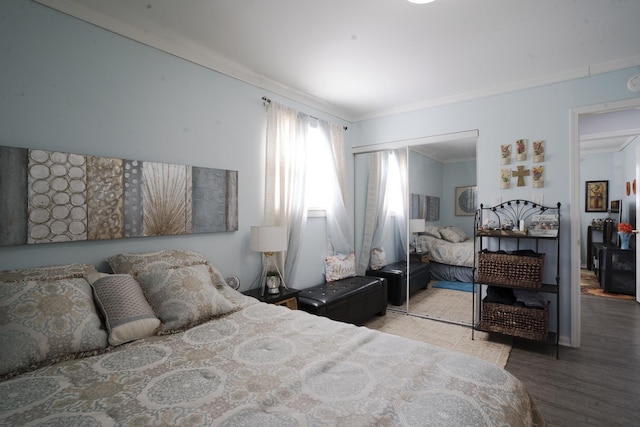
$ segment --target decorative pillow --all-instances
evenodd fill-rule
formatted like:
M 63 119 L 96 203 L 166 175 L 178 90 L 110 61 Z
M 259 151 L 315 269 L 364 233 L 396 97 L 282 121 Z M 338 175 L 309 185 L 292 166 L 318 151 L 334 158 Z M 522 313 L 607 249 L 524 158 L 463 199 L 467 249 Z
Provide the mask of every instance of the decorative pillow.
M 372 270 L 379 270 L 387 265 L 386 256 L 384 248 L 380 247 L 381 248 L 373 248 L 371 254 L 371 258 L 370 265 Z
M 35 267 L 22 269 L 16 269 L 0 271 L 0 283 L 15 282 L 38 281 L 43 282 L 53 280 L 86 277 L 88 274 L 97 273 L 95 266 L 88 264 L 67 264 L 63 265 L 59 265 Z
M 452 243 L 458 243 L 463 241 L 464 239 L 457 233 L 451 229 L 449 228 L 440 228 L 439 231 L 443 239 Z
M 469 237 L 465 231 L 461 228 L 457 226 L 449 226 L 445 228 L 452 230 L 458 234 L 463 240 L 467 240 L 470 238 Z
M 234 311 L 238 307 L 218 291 L 212 282 L 209 268 L 205 264 L 192 266 L 141 272 L 137 278 L 149 302 L 161 321 L 161 332 L 170 332 Z
M 129 274 L 136 278 L 139 273 L 143 271 L 149 271 L 198 265 L 204 265 L 208 267 L 210 274 L 211 281 L 217 290 L 225 297 L 240 308 L 249 305 L 257 303 L 256 299 L 244 295 L 228 286 L 222 274 L 214 267 L 209 262 L 204 256 L 196 252 L 189 250 L 165 250 L 157 252 L 125 253 L 116 255 L 106 260 L 115 274 Z
M 103 314 L 109 337 L 109 343 L 114 346 L 153 335 L 160 325 L 160 321 L 155 315 L 153 309 L 148 303 L 140 286 L 134 278 L 127 274 L 103 274 L 94 280 L 90 280 L 97 306 Z
M 426 226 L 424 232 L 419 233 L 421 234 L 425 234 L 440 239 L 441 235 L 439 231 L 439 227 L 431 225 L 427 225 L 429 226 Z
M 330 256 L 325 258 L 325 269 L 326 281 L 329 282 L 355 276 L 356 275 L 355 260 L 355 253 L 352 252 L 348 255 L 338 255 Z
M 208 264 L 208 260 L 203 256 L 196 252 L 188 250 L 164 250 L 155 252 L 128 253 L 118 254 L 107 259 L 107 262 L 115 274 L 130 274 L 135 278 L 140 272 L 155 270 Z
M 107 334 L 102 325 L 94 304 L 91 288 L 88 281 L 81 277 L 59 278 L 64 275 L 64 267 L 34 269 L 26 272 L 24 277 L 45 279 L 46 275 L 57 278 L 47 280 L 32 280 L 16 281 L 17 270 L 0 273 L 1 280 L 11 280 L 0 284 L 0 347 L 3 353 L 0 359 L 0 375 L 15 371 L 27 370 L 43 362 L 76 353 L 104 350 L 107 346 Z M 80 272 L 75 265 L 65 274 L 74 275 Z

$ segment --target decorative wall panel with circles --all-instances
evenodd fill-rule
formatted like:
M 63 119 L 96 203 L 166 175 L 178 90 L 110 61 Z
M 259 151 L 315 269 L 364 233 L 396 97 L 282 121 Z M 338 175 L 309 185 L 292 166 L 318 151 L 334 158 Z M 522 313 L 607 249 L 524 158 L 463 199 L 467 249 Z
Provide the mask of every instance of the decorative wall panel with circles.
M 51 152 L 39 150 L 30 150 L 28 161 L 28 230 L 27 243 L 59 242 L 87 239 L 86 172 L 86 157 L 80 155 L 57 152 Z

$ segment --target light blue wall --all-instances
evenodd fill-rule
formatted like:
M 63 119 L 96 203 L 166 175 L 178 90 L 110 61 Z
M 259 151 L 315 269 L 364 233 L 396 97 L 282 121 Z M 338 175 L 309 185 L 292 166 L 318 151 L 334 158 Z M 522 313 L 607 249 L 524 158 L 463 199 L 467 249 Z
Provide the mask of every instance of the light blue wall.
M 409 193 L 440 197 L 440 213 L 439 220 L 427 223 L 429 225 L 447 226 L 452 225 L 459 226 L 472 236 L 474 216 L 455 216 L 455 191 L 456 187 L 472 186 L 476 184 L 476 162 L 472 161 L 444 164 L 410 150 L 409 155 Z
M 262 224 L 264 189 L 264 149 L 266 113 L 260 98 L 265 95 L 312 115 L 342 124 L 348 123 L 294 102 L 96 27 L 33 2 L 21 0 L 3 0 L 0 6 L 0 145 L 237 170 L 239 175 L 239 232 L 226 233 L 7 247 L 0 248 L 0 269 L 74 262 L 87 262 L 106 268 L 102 261 L 108 256 L 125 251 L 142 251 L 169 248 L 189 248 L 203 253 L 226 275 L 234 274 L 239 276 L 246 289 L 260 270 L 260 255 L 250 250 L 250 226 Z M 307 286 L 321 282 L 326 243 L 323 218 L 312 218 L 307 225 L 308 243 L 303 249 L 301 270 L 297 286 Z
M 574 80 L 460 103 L 358 122 L 351 126 L 352 131 L 359 133 L 359 140 L 372 144 L 411 139 L 477 129 L 479 133 L 477 156 L 478 195 L 480 203 L 491 205 L 493 196 L 500 196 L 503 201 L 519 198 L 531 200 L 536 192 L 543 194 L 545 205 L 553 205 L 558 202 L 562 203 L 561 264 L 560 278 L 561 288 L 561 339 L 566 343 L 571 329 L 570 318 L 570 289 L 571 275 L 569 258 L 570 249 L 570 209 L 578 208 L 570 206 L 571 186 L 570 146 L 571 109 L 586 106 L 627 99 L 640 96 L 629 91 L 626 86 L 627 79 L 640 71 L 640 66 L 627 69 Z M 514 179 L 510 189 L 501 190 L 499 186 L 500 156 L 500 145 L 514 142 L 522 138 L 546 141 L 545 172 L 545 188 L 533 190 L 529 176 L 524 187 L 517 187 Z M 529 160 L 520 164 L 530 169 L 533 163 Z M 554 323 L 549 329 L 557 329 Z

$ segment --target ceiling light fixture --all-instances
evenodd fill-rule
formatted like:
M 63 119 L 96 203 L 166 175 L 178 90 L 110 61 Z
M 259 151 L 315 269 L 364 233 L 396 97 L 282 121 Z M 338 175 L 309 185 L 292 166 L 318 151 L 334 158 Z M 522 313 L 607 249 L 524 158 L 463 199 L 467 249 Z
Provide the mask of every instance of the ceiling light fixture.
M 435 1 L 433 0 L 407 0 L 410 2 L 416 4 L 424 4 L 429 3 Z

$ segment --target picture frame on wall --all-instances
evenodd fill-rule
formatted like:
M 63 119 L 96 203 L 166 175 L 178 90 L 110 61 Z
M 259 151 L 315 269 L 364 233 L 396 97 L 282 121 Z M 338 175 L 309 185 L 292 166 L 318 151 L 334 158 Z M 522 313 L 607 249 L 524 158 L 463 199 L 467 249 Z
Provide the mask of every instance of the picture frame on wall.
M 461 187 L 455 187 L 455 216 L 474 216 L 477 209 L 477 186 L 465 186 Z
M 608 180 L 603 180 L 599 181 L 585 181 L 585 212 L 607 212 L 609 207 L 608 194 Z

